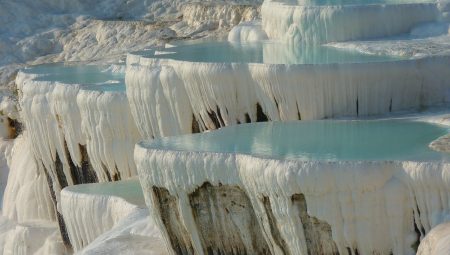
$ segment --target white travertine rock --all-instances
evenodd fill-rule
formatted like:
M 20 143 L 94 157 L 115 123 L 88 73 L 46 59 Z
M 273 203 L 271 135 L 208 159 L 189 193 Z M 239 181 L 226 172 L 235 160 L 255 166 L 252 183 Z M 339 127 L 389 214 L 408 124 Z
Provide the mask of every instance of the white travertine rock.
M 77 98 L 77 102 L 81 115 L 81 130 L 86 137 L 86 144 L 90 162 L 95 170 L 99 181 L 106 181 L 126 179 L 137 174 L 132 152 L 130 149 L 140 138 L 139 134 L 130 113 L 129 104 L 124 91 L 116 92 L 111 91 L 105 92 L 100 91 L 80 90 Z
M 55 220 L 55 209 L 51 199 L 47 181 L 44 173 L 39 170 L 34 159 L 31 149 L 29 134 L 26 130 L 22 135 L 15 139 L 13 147 L 11 151 L 11 158 L 9 164 L 9 171 L 8 182 L 4 192 L 2 213 L 4 217 L 19 223 L 39 220 L 50 221 Z
M 433 228 L 425 237 L 421 242 L 418 249 L 417 255 L 437 255 L 450 254 L 450 224 L 449 222 L 443 223 Z
M 0 215 L 2 210 L 3 202 L 3 196 L 7 183 L 9 172 L 9 165 L 11 162 L 11 151 L 14 144 L 14 142 L 10 140 L 0 139 Z
M 194 216 L 191 209 L 192 203 L 191 197 L 206 181 L 214 187 L 237 186 L 249 197 L 256 217 L 272 253 L 279 254 L 282 248 L 288 249 L 292 254 L 305 254 L 308 246 L 301 220 L 296 215 L 294 206 L 291 201 L 296 194 L 303 194 L 307 205 L 307 215 L 329 225 L 333 241 L 339 252 L 345 254 L 349 249 L 353 254 L 357 250 L 359 254 L 415 254 L 412 246 L 435 226 L 450 219 L 450 177 L 450 167 L 448 163 L 435 162 L 351 161 L 333 162 L 282 160 L 266 159 L 237 154 L 171 151 L 145 148 L 144 144 L 137 144 L 135 151 L 135 157 L 141 182 L 150 209 L 163 233 L 166 244 L 170 246 L 172 233 L 189 233 L 186 239 L 189 247 L 200 254 L 203 250 L 200 241 L 200 226 L 194 221 L 204 216 Z M 166 190 L 170 196 L 164 199 L 174 199 L 174 215 L 179 215 L 180 219 L 171 218 L 171 226 L 178 224 L 179 229 L 166 229 L 167 222 L 163 223 L 161 219 L 168 215 L 160 215 L 159 204 L 154 187 L 160 187 Z M 272 214 L 276 220 L 278 231 L 274 232 L 264 203 L 261 197 L 268 197 Z M 235 218 L 235 221 L 245 224 L 248 219 Z M 225 216 L 212 216 L 214 221 L 219 221 Z M 281 238 L 286 244 L 286 248 L 278 242 Z
M 233 42 L 254 42 L 261 41 L 267 39 L 267 36 L 263 29 L 261 28 L 261 24 L 258 22 L 242 22 L 231 30 L 228 35 L 228 41 Z
M 111 230 L 104 233 L 95 239 L 95 240 L 80 251 L 75 254 L 80 255 L 91 255 L 106 254 L 111 255 L 134 254 L 163 255 L 167 255 L 167 249 L 164 244 L 159 229 L 155 226 L 147 208 L 137 210 L 118 222 Z
M 346 5 L 334 5 L 312 6 L 291 5 L 276 1 L 265 1 L 261 8 L 262 26 L 270 39 L 273 39 L 296 43 L 300 42 L 307 43 L 322 43 L 377 38 L 407 33 L 415 26 L 421 23 L 437 21 L 440 13 L 435 3 L 386 4 Z
M 23 119 L 31 134 L 33 149 L 36 159 L 42 163 L 54 181 L 54 185 L 65 186 L 83 182 L 83 178 L 87 179 L 94 178 L 87 176 L 74 176 L 70 173 L 75 168 L 83 168 L 86 163 L 91 164 L 96 177 L 100 181 L 106 181 L 134 176 L 136 172 L 131 151 L 134 144 L 139 139 L 139 135 L 129 113 L 129 106 L 124 90 L 109 90 L 103 91 L 87 87 L 81 84 L 68 84 L 51 81 L 39 80 L 32 80 L 37 76 L 20 72 L 17 79 L 18 86 L 21 93 L 21 101 Z M 63 176 L 54 167 L 59 158 L 62 164 Z M 59 183 L 62 177 L 64 183 Z M 112 83 L 110 86 L 119 86 Z M 74 180 L 72 177 L 80 178 Z
M 127 95 L 132 113 L 141 136 L 146 139 L 181 134 L 192 133 L 197 122 L 199 131 L 208 130 L 235 124 L 256 121 L 258 116 L 257 107 L 272 121 L 305 120 L 341 117 L 349 117 L 378 115 L 407 110 L 418 110 L 426 107 L 447 105 L 450 101 L 450 74 L 446 69 L 450 62 L 450 56 L 435 56 L 426 58 L 381 62 L 308 65 L 295 65 L 244 63 L 215 63 L 191 62 L 166 59 L 156 59 L 149 56 L 140 58 L 133 54 L 129 54 L 126 75 Z
M 153 237 L 158 238 L 153 226 L 143 211 L 147 211 L 145 205 L 143 194 L 138 179 L 108 183 L 84 184 L 67 187 L 61 191 L 61 204 L 62 212 L 66 225 L 68 234 L 72 245 L 75 251 L 84 254 L 82 249 L 94 241 L 96 238 L 109 231 L 112 235 L 102 237 L 103 242 L 115 235 L 128 234 L 133 234 L 125 231 L 138 231 L 141 235 L 152 234 Z M 128 224 L 132 224 L 128 218 L 135 219 L 141 216 L 148 221 L 141 228 L 134 226 L 132 230 Z M 99 248 L 94 245 L 90 249 Z M 122 221 L 128 222 L 126 225 Z M 98 239 L 97 243 L 102 242 Z
M 220 2 L 216 3 L 212 2 L 195 2 L 186 4 L 182 7 L 183 21 L 188 25 L 194 27 L 199 27 L 207 23 L 215 27 L 224 28 L 230 28 L 242 22 L 251 21 L 257 19 L 259 16 L 260 5 L 243 5 Z
M 58 227 L 55 222 L 37 221 L 39 222 L 30 222 L 16 225 L 10 231 L 6 232 L 7 236 L 6 235 L 4 246 L 0 246 L 0 251 L 4 255 L 63 255 L 70 254 L 67 250 L 62 241 L 60 236 Z

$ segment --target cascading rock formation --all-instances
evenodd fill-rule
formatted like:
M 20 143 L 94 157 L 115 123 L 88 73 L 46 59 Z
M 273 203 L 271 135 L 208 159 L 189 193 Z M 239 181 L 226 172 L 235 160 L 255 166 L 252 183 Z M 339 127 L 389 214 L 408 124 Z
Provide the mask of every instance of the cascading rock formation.
M 265 254 L 432 255 L 449 253 L 450 189 L 449 141 L 450 87 L 450 3 L 424 0 L 339 0 L 266 0 L 263 4 L 215 3 L 171 3 L 184 14 L 173 15 L 177 22 L 165 20 L 153 25 L 170 24 L 160 32 L 168 34 L 157 46 L 138 51 L 131 51 L 120 61 L 42 64 L 21 69 L 14 78 L 17 89 L 16 93 L 0 102 L 0 147 L 2 204 L 0 222 L 0 254 Z M 182 39 L 206 36 L 208 32 L 223 39 L 171 41 L 176 35 Z

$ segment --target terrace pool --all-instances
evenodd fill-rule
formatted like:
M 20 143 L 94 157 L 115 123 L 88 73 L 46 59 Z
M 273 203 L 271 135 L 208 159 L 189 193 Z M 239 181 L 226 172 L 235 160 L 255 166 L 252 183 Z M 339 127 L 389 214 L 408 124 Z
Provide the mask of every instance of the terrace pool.
M 143 146 L 150 149 L 185 151 L 231 153 L 248 154 L 262 157 L 282 159 L 321 160 L 333 161 L 350 160 L 408 160 L 415 161 L 444 159 L 445 155 L 432 150 L 428 147 L 429 143 L 441 136 L 448 133 L 448 128 L 422 122 L 407 120 L 372 120 L 350 121 L 339 120 L 331 121 L 309 121 L 275 122 L 244 124 L 225 128 L 205 133 L 158 139 L 150 142 L 144 142 Z
M 24 69 L 23 72 L 31 74 L 35 74 L 40 75 L 33 80 L 42 81 L 59 82 L 67 84 L 80 84 L 85 86 L 83 88 L 95 90 L 125 90 L 124 79 L 124 72 L 114 72 L 106 66 L 96 65 L 69 65 L 62 63 L 55 64 L 47 64 L 34 66 Z
M 137 205 L 144 205 L 144 199 L 142 189 L 140 185 L 139 180 L 135 179 L 126 180 L 113 182 L 95 183 L 87 184 L 83 184 L 71 186 L 66 187 L 65 189 L 70 192 L 91 195 L 109 196 L 113 196 L 122 198 L 131 203 Z
M 168 48 L 154 55 L 152 53 L 146 56 L 158 59 L 166 59 L 166 58 L 183 61 L 196 62 L 219 63 L 254 63 L 277 64 L 320 64 L 343 63 L 358 63 L 388 61 L 401 59 L 399 58 L 386 55 L 372 55 L 350 50 L 345 50 L 319 45 L 309 45 L 287 44 L 279 42 L 269 41 L 246 43 L 233 43 L 225 41 L 196 41 L 188 43 L 181 43 L 172 48 Z M 141 53 L 145 56 L 147 54 Z

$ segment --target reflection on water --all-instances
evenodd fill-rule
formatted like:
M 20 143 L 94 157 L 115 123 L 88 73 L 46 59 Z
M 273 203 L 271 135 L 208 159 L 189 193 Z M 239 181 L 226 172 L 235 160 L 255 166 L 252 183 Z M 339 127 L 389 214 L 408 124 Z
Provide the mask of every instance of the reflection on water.
M 154 56 L 154 58 L 168 58 L 178 60 L 194 62 L 256 63 L 279 64 L 315 64 L 338 63 L 352 63 L 371 62 L 395 60 L 399 58 L 389 56 L 369 55 L 354 51 L 338 49 L 331 47 L 318 45 L 288 44 L 267 41 L 263 42 L 241 43 L 233 43 L 221 41 L 206 41 L 202 42 L 181 44 L 169 50 L 175 53 Z
M 427 146 L 430 142 L 447 133 L 447 129 L 431 124 L 419 122 L 400 120 L 381 120 L 377 121 L 306 121 L 261 123 L 247 124 L 224 128 L 219 130 L 206 133 L 159 139 L 151 142 L 147 145 L 153 148 L 160 148 L 173 150 L 241 153 L 257 155 L 266 157 L 326 160 L 410 160 L 441 159 L 444 155 L 432 150 Z

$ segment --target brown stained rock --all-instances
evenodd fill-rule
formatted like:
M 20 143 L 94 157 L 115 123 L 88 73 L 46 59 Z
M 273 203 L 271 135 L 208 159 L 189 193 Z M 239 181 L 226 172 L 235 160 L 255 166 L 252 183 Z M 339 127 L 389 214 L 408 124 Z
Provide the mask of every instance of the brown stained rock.
M 198 230 L 205 254 L 270 254 L 269 247 L 264 238 L 249 198 L 242 189 L 237 186 L 224 185 L 214 186 L 207 182 L 189 195 L 189 197 L 195 221 Z
M 434 150 L 439 152 L 443 152 L 450 153 L 450 134 L 446 135 L 445 135 L 437 139 L 430 143 L 429 147 Z
M 172 248 L 177 254 L 194 254 L 193 246 L 192 246 L 190 234 L 188 233 L 186 229 L 181 222 L 181 216 L 180 216 L 177 204 L 177 198 L 171 195 L 167 189 L 154 186 L 153 191 L 154 200 L 157 201 L 159 213 L 160 213 L 162 221 L 168 234 Z

